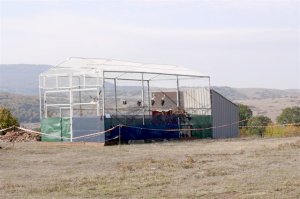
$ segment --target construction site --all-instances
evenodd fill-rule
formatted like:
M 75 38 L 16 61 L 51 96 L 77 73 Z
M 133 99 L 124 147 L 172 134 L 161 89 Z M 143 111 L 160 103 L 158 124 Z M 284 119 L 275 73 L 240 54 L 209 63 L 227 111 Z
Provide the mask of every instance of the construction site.
M 42 141 L 85 142 L 107 142 L 118 139 L 122 142 L 129 142 L 133 140 L 166 140 L 186 138 L 230 138 L 239 136 L 238 120 L 238 107 L 211 88 L 210 77 L 184 67 L 169 65 L 150 64 L 106 59 L 82 58 L 70 58 L 40 74 L 39 78 L 40 100 L 40 110 Z M 222 125 L 222 128 L 214 128 Z

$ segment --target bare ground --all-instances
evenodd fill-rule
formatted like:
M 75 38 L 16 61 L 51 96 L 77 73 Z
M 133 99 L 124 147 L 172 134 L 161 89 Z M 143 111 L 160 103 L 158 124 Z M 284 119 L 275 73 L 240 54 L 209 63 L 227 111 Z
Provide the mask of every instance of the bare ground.
M 0 143 L 0 198 L 300 198 L 300 137 L 289 137 L 291 138 L 261 139 L 201 140 L 193 141 L 157 143 L 152 144 L 112 146 L 106 147 L 78 145 L 74 146 L 66 145 L 50 145 L 46 143 L 18 143 L 13 146 L 6 143 Z

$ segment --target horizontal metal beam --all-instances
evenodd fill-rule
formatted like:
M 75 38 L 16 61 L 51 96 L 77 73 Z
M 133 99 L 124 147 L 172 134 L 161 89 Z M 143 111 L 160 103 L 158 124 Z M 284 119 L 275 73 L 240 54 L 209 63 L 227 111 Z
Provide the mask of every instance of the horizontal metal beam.
M 79 88 L 83 85 L 77 85 L 79 86 L 65 87 L 50 87 L 52 88 L 48 87 L 43 87 L 39 86 L 40 89 L 47 90 L 55 90 L 66 89 L 70 89 Z M 91 88 L 98 87 L 102 87 L 102 85 L 100 84 L 98 85 L 87 85 L 84 87 L 93 87 Z
M 82 88 L 80 89 L 70 89 L 74 92 L 75 91 L 90 91 L 97 90 L 97 88 Z M 45 91 L 46 95 L 48 93 L 55 93 L 64 92 L 68 92 L 71 90 L 69 89 L 67 90 L 53 90 Z
M 103 70 L 104 76 L 105 79 L 105 74 L 106 72 L 111 73 L 134 73 L 143 74 L 141 73 L 148 74 L 156 74 L 163 75 L 178 76 L 194 77 L 209 78 L 211 77 L 209 76 L 195 75 L 191 75 L 175 74 L 166 73 L 152 72 L 145 72 L 139 71 L 141 72 L 137 71 L 111 71 L 105 70 L 104 72 Z

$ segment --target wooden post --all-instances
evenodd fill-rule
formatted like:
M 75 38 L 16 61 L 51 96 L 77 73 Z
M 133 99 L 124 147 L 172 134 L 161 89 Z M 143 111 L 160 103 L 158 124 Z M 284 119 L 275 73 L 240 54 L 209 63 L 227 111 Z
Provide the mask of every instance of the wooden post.
M 121 125 L 119 123 L 119 148 L 121 144 Z

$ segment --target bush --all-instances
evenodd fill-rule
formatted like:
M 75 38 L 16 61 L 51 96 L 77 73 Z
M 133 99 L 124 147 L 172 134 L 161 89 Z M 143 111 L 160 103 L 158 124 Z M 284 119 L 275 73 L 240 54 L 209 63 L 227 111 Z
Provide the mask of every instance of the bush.
M 262 137 L 264 136 L 264 134 L 266 127 L 263 127 L 272 123 L 271 119 L 265 116 L 253 116 L 248 122 L 248 126 L 254 126 L 247 129 L 247 132 L 251 135 L 258 135 Z M 255 127 L 255 126 L 259 126 L 260 127 Z
M 239 120 L 243 120 L 248 119 L 252 117 L 253 113 L 249 106 L 241 104 L 239 104 Z M 247 126 L 248 122 L 249 121 L 242 121 L 244 122 L 240 122 L 240 126 Z
M 277 117 L 277 123 L 282 124 L 299 123 L 300 123 L 300 107 L 294 106 L 295 107 L 290 107 L 283 109 L 281 114 Z
M 7 127 L 15 126 L 19 126 L 19 123 L 17 119 L 11 114 L 10 110 L 2 107 L 0 107 L 0 129 L 9 128 Z

